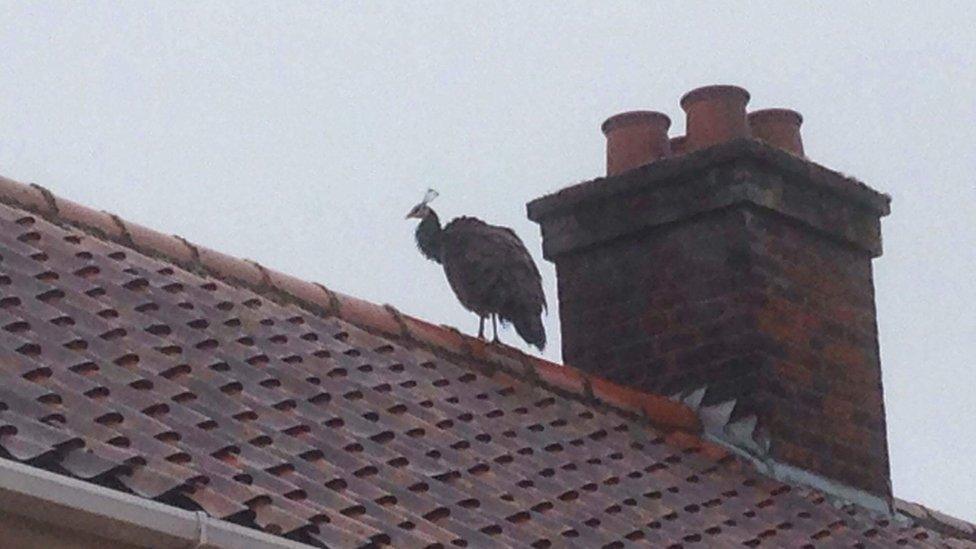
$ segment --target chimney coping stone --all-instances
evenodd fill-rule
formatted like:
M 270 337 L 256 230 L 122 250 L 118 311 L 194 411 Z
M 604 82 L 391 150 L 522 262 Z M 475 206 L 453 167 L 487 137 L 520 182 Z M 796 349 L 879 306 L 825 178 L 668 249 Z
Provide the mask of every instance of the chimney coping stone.
M 890 196 L 877 191 L 860 181 L 811 161 L 786 152 L 755 139 L 739 138 L 680 156 L 664 158 L 630 171 L 612 177 L 600 177 L 571 186 L 527 203 L 528 218 L 539 223 L 546 218 L 577 207 L 583 203 L 605 200 L 615 196 L 631 194 L 644 190 L 654 184 L 671 182 L 678 183 L 722 164 L 741 159 L 752 159 L 782 171 L 802 178 L 805 182 L 844 198 L 851 200 L 879 216 L 887 216 L 890 212 Z

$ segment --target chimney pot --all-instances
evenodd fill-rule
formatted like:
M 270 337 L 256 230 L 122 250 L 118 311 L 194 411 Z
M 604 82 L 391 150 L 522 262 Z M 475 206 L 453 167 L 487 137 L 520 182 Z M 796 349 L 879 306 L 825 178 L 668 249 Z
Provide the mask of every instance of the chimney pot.
M 753 137 L 760 139 L 771 145 L 803 157 L 804 153 L 800 130 L 803 120 L 802 116 L 797 111 L 781 108 L 774 108 L 755 111 L 748 115 L 748 121 Z
M 686 129 L 686 153 L 696 150 L 737 138 L 750 136 L 749 126 L 746 119 L 746 106 L 750 98 L 749 92 L 739 86 L 725 85 L 715 85 L 697 88 L 687 93 L 681 98 L 680 103 L 687 116 Z
M 687 140 L 687 136 L 681 135 L 683 136 L 675 136 L 670 139 L 670 144 L 672 156 L 680 156 L 686 152 Z
M 670 146 L 667 134 L 671 121 L 665 114 L 653 111 L 629 111 L 612 116 L 603 123 L 601 129 L 607 139 L 607 176 L 613 176 L 670 155 Z

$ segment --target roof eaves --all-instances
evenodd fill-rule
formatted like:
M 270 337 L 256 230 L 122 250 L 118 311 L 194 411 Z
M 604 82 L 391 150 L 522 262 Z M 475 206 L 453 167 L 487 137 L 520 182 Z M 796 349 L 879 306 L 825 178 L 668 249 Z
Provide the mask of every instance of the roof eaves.
M 97 537 L 107 542 L 129 546 L 150 546 L 162 548 L 197 547 L 239 547 L 297 549 L 309 546 L 285 538 L 210 517 L 199 511 L 189 511 L 66 476 L 5 459 L 0 459 L 0 511 Z

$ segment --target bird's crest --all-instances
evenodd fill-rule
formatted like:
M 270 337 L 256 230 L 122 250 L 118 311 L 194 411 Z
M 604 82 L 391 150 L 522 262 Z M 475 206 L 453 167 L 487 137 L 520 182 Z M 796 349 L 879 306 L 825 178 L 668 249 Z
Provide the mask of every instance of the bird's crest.
M 439 196 L 439 194 L 436 190 L 429 188 L 426 192 L 421 202 L 421 204 L 427 205 Z

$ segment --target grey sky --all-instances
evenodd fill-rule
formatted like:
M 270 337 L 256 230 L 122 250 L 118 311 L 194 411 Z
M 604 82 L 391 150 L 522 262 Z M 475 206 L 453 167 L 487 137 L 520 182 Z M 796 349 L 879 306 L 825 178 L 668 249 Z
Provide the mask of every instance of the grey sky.
M 886 255 L 875 264 L 889 437 L 895 494 L 976 521 L 976 209 L 976 3 L 904 2 L 859 3 L 828 11 L 799 3 L 531 3 L 275 3 L 3 2 L 0 8 L 0 173 L 150 226 L 432 320 L 474 331 L 478 319 L 459 307 L 438 267 L 421 259 L 412 242 L 413 224 L 402 217 L 430 185 L 441 191 L 435 206 L 443 218 L 467 213 L 516 228 L 541 263 L 538 228 L 525 218 L 524 204 L 534 197 L 603 173 L 601 121 L 614 112 L 635 108 L 663 109 L 684 130 L 678 97 L 693 86 L 735 82 L 753 92 L 752 107 L 788 106 L 803 112 L 805 146 L 810 157 L 893 195 L 893 214 L 884 221 Z M 558 315 L 553 306 L 547 323 L 551 344 L 546 356 L 558 360 Z M 550 303 L 556 301 L 553 268 L 542 263 Z

